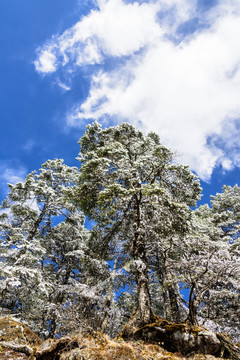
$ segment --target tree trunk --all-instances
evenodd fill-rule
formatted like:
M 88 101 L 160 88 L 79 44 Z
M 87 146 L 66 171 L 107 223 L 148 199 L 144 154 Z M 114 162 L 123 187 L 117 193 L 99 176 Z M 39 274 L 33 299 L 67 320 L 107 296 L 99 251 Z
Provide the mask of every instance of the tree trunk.
M 149 290 L 149 285 L 148 266 L 145 255 L 145 251 L 143 251 L 143 244 L 140 243 L 143 242 L 139 239 L 137 239 L 136 244 L 137 244 L 136 249 L 134 260 L 135 260 L 135 270 L 137 286 L 137 296 L 138 294 L 137 303 L 137 310 L 141 323 L 149 323 L 151 319 L 151 313 L 152 315 L 151 306 L 151 302 Z
M 172 317 L 171 312 L 171 307 L 170 303 L 167 289 L 165 289 L 163 284 L 161 284 L 161 285 L 163 289 L 163 298 L 165 310 L 165 318 L 170 321 L 171 321 Z
M 151 309 L 151 300 L 149 290 L 149 286 L 148 265 L 146 259 L 145 248 L 141 234 L 135 237 L 134 244 L 134 270 L 136 278 L 137 288 L 137 304 L 135 310 L 132 315 L 130 319 L 124 328 L 120 335 L 123 338 L 128 339 L 132 337 L 136 328 L 146 325 L 154 321 L 154 315 Z
M 165 284 L 166 278 L 166 272 L 165 268 L 166 254 L 163 253 L 161 249 L 159 253 L 159 249 L 157 246 L 156 253 L 156 261 L 157 271 L 159 283 L 162 289 L 163 298 L 165 311 L 165 318 L 170 321 L 172 320 L 171 311 L 171 306 L 169 297 L 168 288 Z
M 167 289 L 169 298 L 170 306 L 171 318 L 170 320 L 174 322 L 179 323 L 180 321 L 180 316 L 179 307 L 177 299 L 176 290 L 174 285 L 172 281 L 172 275 L 169 268 L 168 264 L 166 262 L 165 266 L 166 276 L 167 284 L 168 282 Z
M 178 323 L 180 322 L 180 311 L 177 299 L 177 296 L 175 287 L 173 283 L 173 279 L 172 274 L 170 270 L 169 265 L 167 258 L 167 253 L 165 253 L 163 257 L 164 266 L 165 278 L 167 285 L 165 285 L 166 289 L 164 298 L 165 304 L 166 318 L 171 321 Z
M 180 323 L 180 316 L 178 303 L 176 293 L 176 291 L 173 285 L 170 285 L 168 289 L 169 296 L 171 309 L 171 319 L 173 322 Z
M 112 296 L 113 292 L 113 287 L 116 274 L 117 262 L 115 259 L 114 264 L 113 270 L 112 272 L 109 286 L 104 304 L 103 309 L 104 313 L 102 322 L 101 327 L 101 332 L 104 333 L 105 333 L 107 326 L 109 316 L 109 312 L 111 305 Z
M 194 293 L 195 285 L 195 283 L 193 283 L 190 289 L 189 300 L 189 312 L 187 320 L 188 320 L 191 325 L 193 325 L 193 326 L 198 324 L 197 319 L 197 312 L 198 306 L 196 306 L 196 301 Z
M 140 206 L 141 202 L 141 191 L 138 198 L 136 194 L 135 213 L 135 225 L 136 229 L 133 240 L 133 248 L 134 269 L 136 278 L 137 288 L 137 306 L 136 315 L 139 320 L 141 324 L 146 324 L 150 322 L 152 317 L 151 302 L 149 288 L 149 270 L 146 253 L 144 238 L 145 235 L 141 220 L 141 210 Z

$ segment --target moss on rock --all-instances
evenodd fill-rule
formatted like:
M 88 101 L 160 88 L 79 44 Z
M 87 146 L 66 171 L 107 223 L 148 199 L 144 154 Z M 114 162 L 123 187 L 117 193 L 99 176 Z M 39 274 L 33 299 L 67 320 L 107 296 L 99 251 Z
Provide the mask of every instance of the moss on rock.
M 133 339 L 143 339 L 155 343 L 160 344 L 167 350 L 174 352 L 180 352 L 185 355 L 192 353 L 215 354 L 219 351 L 221 347 L 221 343 L 216 334 L 202 327 L 195 326 L 191 327 L 189 324 L 185 323 L 176 324 L 166 320 L 166 319 L 157 318 L 154 323 L 148 324 L 136 330 L 133 335 Z
M 13 342 L 17 344 L 21 344 L 23 345 L 25 344 L 37 346 L 41 344 L 42 340 L 33 332 L 32 332 L 30 328 L 24 324 L 16 321 L 15 320 L 10 318 L 11 317 L 1 317 L 0 320 L 0 342 Z

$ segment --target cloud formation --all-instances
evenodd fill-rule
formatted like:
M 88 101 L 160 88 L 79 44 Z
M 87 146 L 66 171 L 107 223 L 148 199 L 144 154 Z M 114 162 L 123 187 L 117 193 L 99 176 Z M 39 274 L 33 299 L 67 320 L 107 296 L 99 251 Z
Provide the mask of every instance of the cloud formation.
M 14 164 L 10 164 L 9 162 L 1 161 L 0 164 L 0 191 L 5 197 L 7 194 L 9 189 L 8 188 L 7 184 L 15 184 L 24 180 L 26 176 L 27 172 L 27 169 L 21 166 L 15 167 Z
M 91 87 L 87 99 L 77 105 L 67 118 L 68 126 L 82 126 L 84 120 L 121 121 L 126 120 L 146 131 L 152 130 L 158 132 L 163 142 L 182 155 L 180 160 L 188 164 L 204 180 L 209 179 L 215 165 L 221 165 L 223 169 L 228 170 L 240 165 L 237 155 L 240 149 L 238 144 L 240 108 L 240 31 L 240 2 L 235 0 L 221 1 L 207 9 L 199 6 L 198 0 L 166 0 L 146 1 L 98 0 L 98 7 L 61 35 L 53 37 L 48 43 L 38 49 L 38 57 L 35 63 L 36 70 L 42 73 L 56 72 L 60 69 L 65 69 L 70 75 L 79 66 L 99 64 L 97 68 L 93 66 L 91 72 Z M 108 66 L 110 60 L 112 67 Z
M 25 179 L 27 174 L 27 169 L 22 166 L 15 166 L 14 168 L 14 164 L 10 162 L 6 161 L 1 161 L 0 164 L 0 194 L 5 198 L 9 192 L 9 188 L 7 184 L 11 184 L 14 185 L 19 182 L 24 182 Z M 28 206 L 32 209 L 38 212 L 39 214 L 40 209 L 35 198 L 33 197 L 32 199 L 28 199 L 23 203 Z M 11 209 L 9 208 L 2 208 L 4 209 L 0 209 L 0 215 L 4 213 L 9 215 L 10 217 L 11 215 Z

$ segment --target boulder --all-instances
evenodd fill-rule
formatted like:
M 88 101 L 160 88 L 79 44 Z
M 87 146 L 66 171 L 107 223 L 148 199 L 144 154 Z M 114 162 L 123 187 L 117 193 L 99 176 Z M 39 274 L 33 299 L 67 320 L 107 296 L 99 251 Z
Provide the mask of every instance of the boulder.
M 153 342 L 159 344 L 169 351 L 174 352 L 179 352 L 185 355 L 193 353 L 209 354 L 211 355 L 215 354 L 219 352 L 221 348 L 221 342 L 218 338 L 216 334 L 202 327 L 194 326 L 190 326 L 186 323 L 182 324 L 175 324 L 167 320 L 158 318 L 156 322 L 151 324 L 146 325 L 141 328 L 135 330 L 133 337 L 135 340 L 140 339 Z
M 0 351 L 0 360 L 28 360 L 29 358 L 29 356 L 23 353 L 15 351 L 9 348 L 5 348 L 1 353 Z
M 30 328 L 24 324 L 16 321 L 15 320 L 8 317 L 1 317 L 0 320 L 0 342 L 9 342 L 21 345 L 38 346 L 42 343 L 42 340 L 33 332 L 32 332 Z
M 78 347 L 79 346 L 77 341 L 74 337 L 72 338 L 67 336 L 59 339 L 48 339 L 41 344 L 36 350 L 34 353 L 36 359 L 41 360 L 58 360 L 60 359 L 60 355 L 62 352 L 66 352 Z
M 9 359 L 18 360 L 24 360 L 29 359 L 29 355 L 33 354 L 33 348 L 38 346 L 43 342 L 36 334 L 31 331 L 31 329 L 24 324 L 17 321 L 8 317 L 0 317 L 0 360 L 11 360 Z

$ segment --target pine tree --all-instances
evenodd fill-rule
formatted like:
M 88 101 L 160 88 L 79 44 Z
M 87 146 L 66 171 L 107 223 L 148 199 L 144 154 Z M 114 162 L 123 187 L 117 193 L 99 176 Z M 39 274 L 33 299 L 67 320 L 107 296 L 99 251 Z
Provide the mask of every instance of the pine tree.
M 211 196 L 212 214 L 213 222 L 221 231 L 221 238 L 227 248 L 232 266 L 229 266 L 224 281 L 218 283 L 218 289 L 213 295 L 217 305 L 211 308 L 217 323 L 221 325 L 222 329 L 226 332 L 230 332 L 234 335 L 239 337 L 240 331 L 239 321 L 240 315 L 240 309 L 239 305 L 240 301 L 240 187 L 236 185 L 232 187 L 224 185 L 222 193 L 217 193 L 215 196 Z
M 30 173 L 23 182 L 9 186 L 10 192 L 2 204 L 0 214 L 0 299 L 1 313 L 17 315 L 43 337 L 60 335 L 89 326 L 113 336 L 126 324 L 123 335 L 131 335 L 133 327 L 143 325 L 156 319 L 155 314 L 176 322 L 187 321 L 192 325 L 204 322 L 230 333 L 233 329 L 240 332 L 238 320 L 239 316 L 240 272 L 239 256 L 240 246 L 240 187 L 225 186 L 222 193 L 212 197 L 211 208 L 207 205 L 192 210 L 200 196 L 201 189 L 198 178 L 187 167 L 174 162 L 174 154 L 160 142 L 159 136 L 152 132 L 146 135 L 126 123 L 104 129 L 96 122 L 89 126 L 80 141 L 80 169 L 64 165 L 62 160 L 48 160 L 39 171 Z M 90 230 L 85 227 L 85 216 L 93 222 Z
M 214 216 L 211 209 L 208 205 L 204 205 L 195 210 L 192 217 L 192 230 L 182 238 L 177 249 L 177 253 L 169 257 L 169 263 L 173 272 L 177 274 L 179 286 L 183 294 L 180 299 L 186 306 L 186 318 L 190 324 L 195 325 L 199 322 L 203 322 L 211 320 L 218 324 L 223 320 L 227 322 L 232 311 L 234 311 L 235 320 L 237 313 L 235 312 L 239 306 L 239 263 L 236 258 L 231 256 L 229 243 L 225 241 L 221 230 L 214 222 Z
M 195 175 L 191 173 L 188 167 L 173 163 L 173 153 L 161 144 L 158 135 L 150 133 L 145 137 L 141 131 L 137 131 L 134 127 L 126 123 L 105 129 L 96 122 L 88 127 L 80 142 L 80 151 L 79 158 L 81 165 L 78 187 L 75 195 L 80 207 L 87 216 L 95 221 L 101 229 L 101 239 L 105 249 L 112 247 L 119 249 L 125 254 L 125 261 L 129 261 L 131 265 L 131 274 L 137 286 L 137 302 L 133 320 L 140 324 L 147 323 L 153 318 L 149 288 L 150 255 L 154 250 L 154 244 L 158 242 L 160 237 L 166 237 L 168 233 L 184 232 L 188 227 L 190 212 L 189 206 L 194 205 L 199 196 L 201 189 Z M 155 227 L 154 218 L 158 219 Z
M 56 331 L 61 332 L 61 322 L 65 324 L 65 328 L 70 327 L 66 315 L 75 307 L 79 309 L 81 299 L 85 298 L 85 307 L 89 308 L 90 303 L 96 302 L 96 292 L 92 291 L 90 296 L 90 276 L 86 269 L 95 268 L 95 283 L 97 270 L 101 264 L 95 261 L 88 247 L 89 233 L 84 226 L 84 216 L 70 200 L 67 194 L 71 192 L 76 180 L 77 168 L 64 165 L 62 160 L 55 159 L 44 164 L 38 173 L 34 172 L 29 174 L 24 182 L 20 182 L 15 185 L 9 185 L 10 191 L 8 198 L 3 201 L 0 219 L 1 243 L 1 260 L 0 264 L 1 280 L 1 297 L 0 302 L 2 309 L 2 314 L 6 313 L 17 314 L 35 330 L 43 336 L 53 335 Z M 106 272 L 107 264 L 102 264 L 102 270 Z

